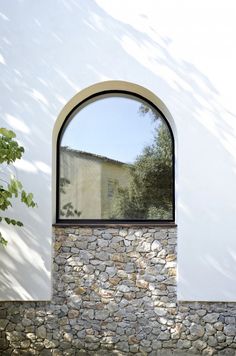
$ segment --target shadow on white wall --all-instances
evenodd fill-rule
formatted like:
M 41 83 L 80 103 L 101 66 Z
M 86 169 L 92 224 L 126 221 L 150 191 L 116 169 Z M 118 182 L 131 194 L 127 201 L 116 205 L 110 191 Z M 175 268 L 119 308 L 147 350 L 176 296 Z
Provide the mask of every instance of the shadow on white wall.
M 179 281 L 185 291 L 190 287 L 189 282 L 196 270 L 196 264 L 207 267 L 206 277 L 214 271 L 226 286 L 231 285 L 235 268 L 236 245 L 232 240 L 232 226 L 236 204 L 232 202 L 232 194 L 236 193 L 235 180 L 236 165 L 235 167 L 236 137 L 235 116 L 221 104 L 219 94 L 208 77 L 189 62 L 173 55 L 171 48 L 172 39 L 160 34 L 157 27 L 149 24 L 149 14 L 144 5 L 138 16 L 137 26 L 133 22 L 127 23 L 109 14 L 99 2 L 89 0 L 85 2 L 68 0 L 49 2 L 45 1 L 37 2 L 19 1 L 2 3 L 0 17 L 0 65 L 1 105 L 0 109 L 1 125 L 13 129 L 26 151 L 23 160 L 16 163 L 17 174 L 24 183 L 26 189 L 33 192 L 39 207 L 31 211 L 22 209 L 18 204 L 13 213 L 25 222 L 25 227 L 12 232 L 6 229 L 9 236 L 9 245 L 5 251 L 1 250 L 0 299 L 47 299 L 50 295 L 51 192 L 51 137 L 53 125 L 59 113 L 67 101 L 81 89 L 97 82 L 111 79 L 124 80 L 143 85 L 158 95 L 165 103 L 176 120 L 178 152 L 177 180 L 179 239 Z M 198 282 L 195 289 L 212 282 Z M 197 236 L 202 234 L 208 238 L 207 242 Z M 201 161 L 201 171 L 195 162 Z M 224 221 L 218 222 L 222 214 Z M 212 254 L 208 251 L 212 245 Z M 212 176 L 217 177 L 213 182 Z

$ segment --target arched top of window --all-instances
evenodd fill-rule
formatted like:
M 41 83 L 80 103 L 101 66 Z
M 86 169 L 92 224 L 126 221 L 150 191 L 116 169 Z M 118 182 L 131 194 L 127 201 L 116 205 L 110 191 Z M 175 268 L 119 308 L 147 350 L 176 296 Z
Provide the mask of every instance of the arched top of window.
M 57 222 L 74 223 L 92 223 L 96 224 L 111 223 L 151 223 L 174 222 L 174 141 L 172 131 L 168 122 L 160 110 L 151 102 L 140 95 L 122 90 L 102 91 L 87 98 L 74 107 L 67 116 L 58 135 L 57 148 Z

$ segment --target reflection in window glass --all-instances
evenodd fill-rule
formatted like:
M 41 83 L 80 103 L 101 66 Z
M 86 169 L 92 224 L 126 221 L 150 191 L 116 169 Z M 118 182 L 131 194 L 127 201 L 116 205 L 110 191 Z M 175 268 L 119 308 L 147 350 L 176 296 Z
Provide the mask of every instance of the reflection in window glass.
M 59 147 L 60 166 L 59 171 L 59 219 L 94 220 L 173 220 L 173 142 L 170 130 L 161 114 L 143 101 L 138 100 L 135 96 L 97 96 L 96 101 L 91 101 L 66 121 L 60 138 Z

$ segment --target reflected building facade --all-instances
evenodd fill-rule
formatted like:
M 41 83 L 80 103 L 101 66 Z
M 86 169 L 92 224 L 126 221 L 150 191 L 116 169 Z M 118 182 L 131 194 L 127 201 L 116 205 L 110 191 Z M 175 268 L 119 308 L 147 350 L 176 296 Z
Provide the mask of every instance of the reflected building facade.
M 60 150 L 60 215 L 61 217 L 87 219 L 111 219 L 113 201 L 114 203 L 115 192 L 118 187 L 125 188 L 129 186 L 130 176 L 130 169 L 128 164 L 102 156 L 65 147 L 61 147 Z

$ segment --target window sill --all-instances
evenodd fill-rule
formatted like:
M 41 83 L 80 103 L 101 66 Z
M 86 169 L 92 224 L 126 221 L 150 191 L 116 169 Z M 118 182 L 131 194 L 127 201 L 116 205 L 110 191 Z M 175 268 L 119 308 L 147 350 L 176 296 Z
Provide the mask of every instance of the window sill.
M 160 228 L 158 227 L 165 228 L 176 228 L 177 224 L 174 222 L 159 222 L 155 223 L 151 222 L 150 223 L 146 222 L 136 222 L 130 223 L 132 222 L 126 223 L 122 222 L 118 223 L 107 223 L 101 222 L 97 223 L 81 222 L 59 222 L 52 224 L 53 227 L 62 228 L 84 227 L 103 228 L 117 228 L 121 227 L 128 228 L 146 228 L 144 227 L 153 228 Z

